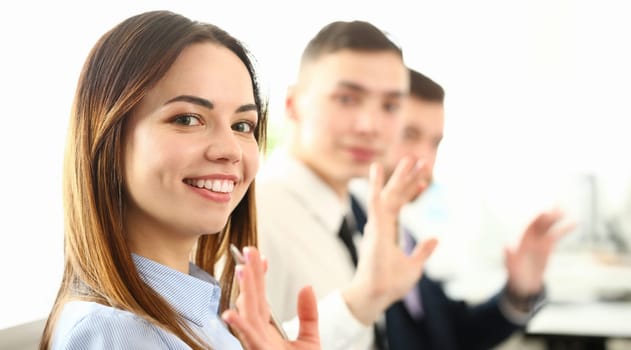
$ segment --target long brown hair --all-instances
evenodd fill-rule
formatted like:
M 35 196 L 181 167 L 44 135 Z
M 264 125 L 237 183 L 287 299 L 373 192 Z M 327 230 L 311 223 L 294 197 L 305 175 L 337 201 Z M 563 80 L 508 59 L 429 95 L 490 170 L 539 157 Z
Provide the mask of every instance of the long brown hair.
M 70 118 L 65 155 L 63 186 L 65 221 L 65 266 L 61 286 L 46 325 L 39 349 L 46 349 L 50 347 L 56 321 L 65 303 L 70 300 L 89 300 L 132 312 L 175 334 L 194 349 L 203 349 L 202 343 L 190 330 L 183 319 L 154 291 L 143 282 L 135 267 L 125 237 L 124 219 L 126 204 L 123 182 L 123 129 L 130 113 L 146 94 L 165 74 L 183 49 L 194 43 L 211 42 L 228 48 L 239 57 L 249 71 L 260 121 L 254 132 L 259 145 L 265 145 L 267 104 L 261 97 L 251 55 L 242 43 L 221 29 L 211 24 L 197 22 L 169 11 L 151 11 L 128 18 L 103 35 L 90 52 L 80 75 Z M 235 296 L 234 277 L 234 265 L 227 249 L 230 242 L 239 247 L 257 244 L 254 187 L 253 181 L 242 200 L 236 207 L 221 233 L 200 236 L 196 246 L 195 263 L 213 276 L 216 264 L 225 255 L 225 266 L 219 279 L 222 289 L 220 311 L 225 310 Z

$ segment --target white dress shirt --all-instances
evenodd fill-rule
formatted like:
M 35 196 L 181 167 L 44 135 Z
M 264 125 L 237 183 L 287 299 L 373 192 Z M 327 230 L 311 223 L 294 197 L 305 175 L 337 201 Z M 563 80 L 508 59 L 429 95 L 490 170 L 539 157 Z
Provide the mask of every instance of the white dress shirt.
M 344 215 L 349 212 L 349 201 L 340 199 L 336 193 L 305 165 L 290 156 L 283 150 L 277 150 L 265 162 L 256 179 L 258 221 L 260 250 L 269 262 L 266 278 L 267 294 L 273 311 L 281 319 L 290 339 L 297 336 L 298 324 L 295 318 L 298 291 L 308 285 L 312 286 L 318 299 L 319 325 L 322 349 L 326 350 L 339 349 L 371 349 L 373 341 L 373 328 L 362 324 L 353 317 L 341 296 L 340 290 L 350 282 L 354 273 L 354 266 L 344 245 L 337 235 Z

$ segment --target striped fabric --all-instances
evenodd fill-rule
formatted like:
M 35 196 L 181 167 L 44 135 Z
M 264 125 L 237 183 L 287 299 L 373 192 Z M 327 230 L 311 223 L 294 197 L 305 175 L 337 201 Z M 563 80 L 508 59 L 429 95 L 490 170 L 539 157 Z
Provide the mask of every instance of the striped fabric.
M 57 322 L 52 349 L 191 349 L 174 335 L 129 312 L 92 302 L 80 301 L 73 301 L 66 304 Z M 194 264 L 190 264 L 190 274 L 185 274 L 140 256 L 133 254 L 133 259 L 143 280 L 167 301 L 188 323 L 191 328 L 214 349 L 229 350 L 242 350 L 240 343 L 227 329 L 218 315 L 218 309 L 221 292 L 219 285 L 212 277 Z

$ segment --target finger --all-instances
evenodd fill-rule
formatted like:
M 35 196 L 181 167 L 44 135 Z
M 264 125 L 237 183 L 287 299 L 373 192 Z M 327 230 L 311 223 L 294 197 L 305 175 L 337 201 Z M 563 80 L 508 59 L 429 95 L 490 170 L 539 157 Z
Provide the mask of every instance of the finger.
M 268 263 L 269 265 L 267 258 L 263 255 L 261 253 L 261 261 L 263 269 L 264 274 L 266 274 L 268 270 Z
M 513 250 L 508 247 L 504 247 L 504 259 L 506 268 L 510 271 L 512 271 L 512 266 L 514 266 L 514 263 L 516 254 Z M 510 272 L 509 275 L 510 277 Z
M 429 238 L 422 241 L 417 244 L 410 256 L 416 263 L 422 266 L 425 262 L 431 255 L 435 249 L 439 241 L 435 238 Z
M 228 309 L 222 313 L 221 317 L 225 323 L 226 323 L 235 331 L 236 335 L 242 344 L 245 349 L 249 349 L 256 348 L 255 344 L 257 343 L 258 339 L 258 335 L 246 321 L 243 317 L 241 317 L 237 311 L 232 309 Z
M 421 179 L 417 184 L 415 188 L 411 186 L 412 190 L 409 192 L 410 194 L 407 198 L 407 202 L 409 202 L 417 198 L 423 194 L 425 190 L 429 187 L 429 183 L 430 183 L 425 176 L 421 175 L 420 174 Z
M 521 246 L 526 242 L 531 241 L 537 237 L 541 236 L 546 234 L 555 223 L 561 218 L 562 214 L 561 210 L 554 210 L 541 213 L 528 225 L 525 232 L 521 237 L 519 244 Z
M 254 247 L 244 247 L 244 255 L 248 265 L 251 269 L 252 273 L 251 273 L 254 290 L 256 294 L 256 312 L 264 317 L 268 317 L 268 308 L 266 299 L 261 295 L 264 295 L 265 291 L 264 268 L 258 250 Z
M 235 269 L 239 283 L 240 293 L 239 297 L 237 299 L 237 305 L 240 316 L 248 320 L 251 322 L 257 318 L 259 314 L 258 292 L 256 288 L 256 283 L 254 280 L 254 273 L 250 262 L 248 262 L 246 257 L 246 263 L 238 265 Z
M 375 217 L 376 213 L 378 210 L 380 204 L 380 200 L 379 196 L 383 187 L 383 170 L 381 166 L 376 163 L 372 163 L 370 167 L 369 178 L 369 182 L 368 207 L 367 209 L 369 217 Z
M 397 210 L 402 206 L 417 196 L 419 192 L 423 189 L 423 184 L 426 183 L 422 168 L 423 162 L 419 161 L 411 157 L 403 157 L 398 163 L 392 175 L 384 187 L 383 194 L 389 198 L 388 205 L 390 210 Z
M 566 235 L 573 231 L 577 226 L 577 222 L 570 222 L 561 226 L 554 228 L 551 232 L 549 236 L 552 243 L 553 244 L 555 244 Z
M 556 223 L 563 217 L 563 213 L 559 208 L 543 212 L 535 222 L 535 229 L 538 233 L 543 234 L 545 233 Z
M 415 165 L 415 169 L 419 171 L 418 172 L 420 179 L 419 187 L 424 189 L 428 187 L 432 179 L 432 173 L 430 168 L 426 167 L 427 162 L 426 161 L 422 159 L 418 159 Z
M 408 181 L 413 170 L 415 165 L 415 160 L 410 157 L 405 156 L 397 164 L 392 174 L 385 185 L 384 191 L 389 191 L 398 190 Z
M 298 296 L 297 312 L 300 323 L 299 328 L 298 339 L 312 343 L 319 343 L 318 320 L 317 300 L 314 292 L 312 286 L 308 286 L 301 289 Z
M 403 204 L 407 203 L 418 197 L 429 185 L 430 179 L 428 172 L 425 168 L 425 160 L 416 160 L 412 157 L 412 167 L 408 172 L 407 176 L 404 177 L 404 181 L 397 190 Z

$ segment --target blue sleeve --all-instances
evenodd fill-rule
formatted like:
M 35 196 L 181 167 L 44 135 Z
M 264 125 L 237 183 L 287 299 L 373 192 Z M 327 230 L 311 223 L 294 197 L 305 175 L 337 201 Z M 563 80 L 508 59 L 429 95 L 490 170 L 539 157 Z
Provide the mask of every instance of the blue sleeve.
M 157 327 L 146 321 L 129 314 L 96 314 L 88 315 L 83 318 L 61 339 L 56 340 L 53 349 L 75 350 L 94 349 L 112 350 L 133 349 L 169 349 L 165 337 L 176 337 L 166 333 L 160 334 Z

